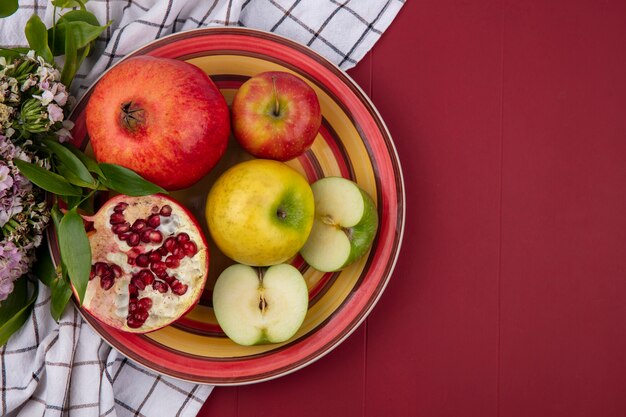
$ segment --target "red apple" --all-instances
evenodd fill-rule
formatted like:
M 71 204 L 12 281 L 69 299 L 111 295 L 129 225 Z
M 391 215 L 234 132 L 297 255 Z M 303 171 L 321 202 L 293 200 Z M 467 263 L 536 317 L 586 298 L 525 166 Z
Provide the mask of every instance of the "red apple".
M 319 101 L 315 92 L 306 82 L 294 75 L 284 72 L 265 72 L 252 77 L 241 86 L 235 96 L 232 105 L 232 123 L 234 136 L 244 149 L 256 157 L 284 161 L 297 157 L 310 147 L 318 132 L 321 122 L 321 113 Z
M 107 72 L 98 82 L 89 100 L 86 110 L 86 125 L 97 161 L 119 164 L 135 171 L 143 177 L 168 190 L 174 190 L 189 187 L 208 173 L 222 156 L 226 149 L 229 133 L 229 111 L 224 98 L 209 77 L 197 67 L 183 61 L 146 56 L 139 56 L 124 61 Z

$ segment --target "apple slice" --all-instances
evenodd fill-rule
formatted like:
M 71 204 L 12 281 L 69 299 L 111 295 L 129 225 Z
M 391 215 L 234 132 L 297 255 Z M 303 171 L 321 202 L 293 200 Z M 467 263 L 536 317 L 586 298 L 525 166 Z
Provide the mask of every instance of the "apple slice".
M 308 239 L 300 252 L 305 261 L 314 268 L 320 271 L 327 272 L 341 270 L 356 261 L 365 254 L 373 242 L 378 226 L 378 217 L 376 207 L 371 197 L 354 182 L 340 177 L 326 177 L 317 181 L 311 186 L 314 195 L 315 209 L 315 216 L 313 226 Z
M 292 337 L 302 325 L 308 308 L 308 289 L 302 274 L 294 267 L 288 264 L 278 264 L 265 269 L 254 268 L 246 265 L 234 264 L 223 271 L 216 282 L 213 292 L 213 307 L 219 325 L 229 338 L 240 345 L 251 345 L 283 342 Z

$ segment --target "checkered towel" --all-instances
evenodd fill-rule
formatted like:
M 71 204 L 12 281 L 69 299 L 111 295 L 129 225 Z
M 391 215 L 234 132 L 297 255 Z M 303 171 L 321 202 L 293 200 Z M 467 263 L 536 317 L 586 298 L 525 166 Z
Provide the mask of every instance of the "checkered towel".
M 81 318 L 74 308 L 68 308 L 58 324 L 49 315 L 50 294 L 47 288 L 40 284 L 39 296 L 30 320 L 0 351 L 0 409 L 2 415 L 31 417 L 42 416 L 194 416 L 212 390 L 211 386 L 186 383 L 155 374 L 125 358 L 102 341 Z M 311 47 L 344 69 L 352 68 L 370 49 L 391 22 L 403 4 L 403 0 L 176 0 L 91 0 L 87 7 L 103 22 L 113 20 L 113 24 L 97 39 L 95 52 L 83 65 L 72 86 L 74 94 L 80 96 L 101 73 L 126 54 L 152 40 L 174 32 L 215 25 L 245 26 L 271 31 L 293 39 Z M 11 17 L 0 21 L 0 45 L 6 47 L 25 45 L 23 30 L 25 23 L 33 13 L 39 14 L 49 26 L 52 20 L 52 6 L 48 6 L 46 0 L 20 0 L 20 10 Z

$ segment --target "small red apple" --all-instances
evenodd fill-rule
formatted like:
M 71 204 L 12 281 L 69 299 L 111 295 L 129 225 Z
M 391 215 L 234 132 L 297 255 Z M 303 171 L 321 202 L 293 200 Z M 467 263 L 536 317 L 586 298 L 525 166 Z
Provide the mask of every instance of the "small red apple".
M 318 132 L 321 122 L 321 112 L 318 98 L 314 90 L 305 82 L 297 76 L 284 72 L 264 72 L 249 79 L 240 87 L 234 98 L 232 105 L 232 123 L 234 136 L 244 149 L 256 157 L 284 161 L 297 157 L 310 147 Z
M 229 112 L 225 99 L 210 78 L 199 68 L 183 61 L 146 56 L 132 57 L 114 67 L 99 80 L 89 100 L 86 110 L 86 124 L 96 158 L 100 162 L 115 163 L 133 170 L 145 178 L 166 189 L 173 190 L 189 187 L 208 173 L 222 156 L 226 149 L 229 133 Z

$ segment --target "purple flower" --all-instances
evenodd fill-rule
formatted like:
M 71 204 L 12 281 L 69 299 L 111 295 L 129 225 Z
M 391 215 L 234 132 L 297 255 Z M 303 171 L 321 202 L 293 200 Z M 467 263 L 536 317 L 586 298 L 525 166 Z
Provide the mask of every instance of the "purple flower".
M 62 108 L 57 105 L 53 103 L 51 103 L 47 105 L 48 117 L 51 122 L 53 122 L 62 121 L 64 117 Z
M 3 191 L 8 189 L 12 187 L 14 182 L 13 177 L 9 174 L 11 174 L 11 169 L 4 162 L 0 161 L 0 193 Z
M 25 253 L 12 242 L 8 241 L 2 241 L 0 244 L 0 301 L 4 301 L 13 290 L 13 282 L 27 272 L 29 263 Z

